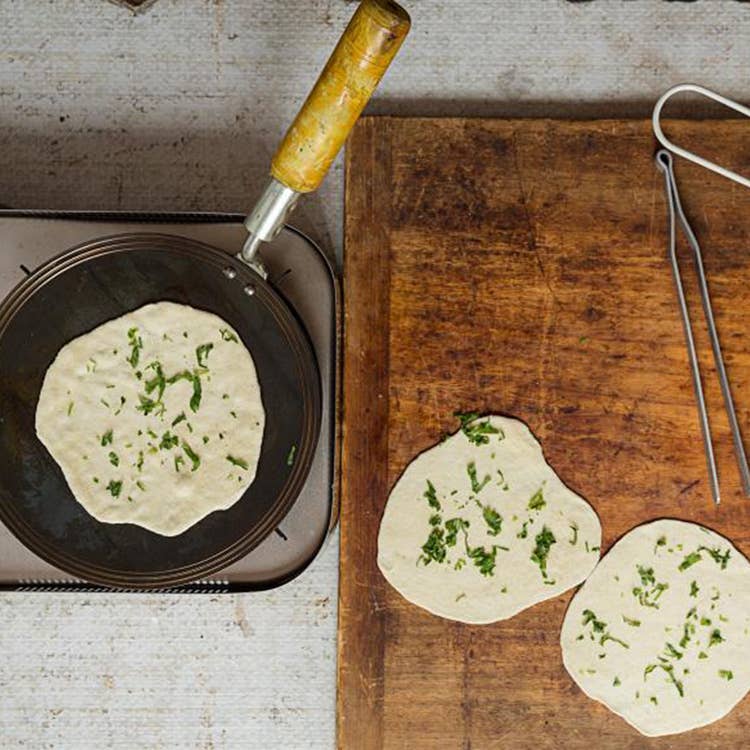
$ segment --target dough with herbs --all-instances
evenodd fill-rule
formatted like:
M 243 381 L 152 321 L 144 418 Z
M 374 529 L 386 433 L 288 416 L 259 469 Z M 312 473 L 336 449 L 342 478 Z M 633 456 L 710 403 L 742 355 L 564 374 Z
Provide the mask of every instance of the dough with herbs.
M 633 529 L 614 545 L 572 600 L 561 630 L 562 659 L 570 675 L 588 696 L 602 703 L 646 736 L 670 735 L 703 726 L 722 718 L 743 698 L 750 687 L 750 563 L 727 539 L 696 524 L 672 520 L 659 520 Z
M 461 430 L 415 458 L 398 480 L 389 497 L 380 528 L 378 543 L 378 566 L 389 583 L 408 600 L 438 616 L 470 623 L 486 623 L 505 619 L 542 600 L 552 598 L 583 581 L 599 560 L 601 529 L 598 517 L 590 505 L 566 486 L 546 462 L 538 442 L 524 423 L 515 419 L 496 416 L 478 418 L 464 414 Z
M 179 304 L 159 301 L 104 324 L 63 346 L 46 374 L 36 411 L 36 433 L 61 469 L 75 498 L 94 518 L 107 523 L 133 523 L 165 536 L 178 535 L 212 512 L 229 508 L 242 496 L 255 477 L 263 436 L 265 417 L 254 361 L 236 331 L 217 315 Z

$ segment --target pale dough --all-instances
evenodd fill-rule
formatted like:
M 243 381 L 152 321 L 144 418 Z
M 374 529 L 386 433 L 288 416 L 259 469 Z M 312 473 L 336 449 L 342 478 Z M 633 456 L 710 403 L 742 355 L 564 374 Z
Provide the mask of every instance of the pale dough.
M 568 672 L 587 695 L 601 702 L 646 736 L 674 734 L 709 724 L 723 717 L 742 699 L 750 686 L 750 563 L 726 538 L 695 524 L 672 520 L 659 520 L 633 529 L 614 545 L 572 600 L 561 630 L 562 659 Z
M 253 359 L 236 331 L 217 315 L 179 304 L 159 301 L 105 323 L 63 346 L 46 374 L 36 411 L 36 434 L 61 468 L 74 496 L 92 516 L 106 523 L 132 523 L 168 537 L 180 534 L 213 511 L 230 508 L 254 481 L 263 437 L 265 414 Z
M 493 416 L 467 422 L 462 429 L 417 457 L 406 469 L 390 493 L 382 521 L 378 541 L 378 564 L 385 578 L 408 600 L 439 616 L 469 623 L 487 623 L 507 618 L 537 602 L 554 597 L 584 580 L 599 560 L 601 529 L 597 515 L 586 501 L 567 488 L 546 462 L 540 446 L 524 423 L 515 419 Z

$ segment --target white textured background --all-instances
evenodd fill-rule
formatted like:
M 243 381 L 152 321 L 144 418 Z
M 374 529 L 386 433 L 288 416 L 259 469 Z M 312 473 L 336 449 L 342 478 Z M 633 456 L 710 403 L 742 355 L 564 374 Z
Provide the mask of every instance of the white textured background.
M 0 203 L 14 207 L 239 210 L 249 209 L 275 146 L 353 9 L 345 0 L 162 0 L 140 17 L 101 0 L 0 0 Z M 336 544 L 302 578 L 278 592 L 237 597 L 60 595 L 8 595 L 0 597 L 0 748 L 331 748 L 334 742 Z M 750 4 L 721 0 L 686 2 L 599 0 L 574 5 L 558 0 L 404 0 L 414 19 L 413 33 L 369 110 L 377 113 L 509 115 L 646 116 L 656 95 L 673 83 L 693 79 L 750 102 Z M 341 161 L 321 191 L 301 207 L 296 220 L 327 248 L 340 256 L 342 208 Z

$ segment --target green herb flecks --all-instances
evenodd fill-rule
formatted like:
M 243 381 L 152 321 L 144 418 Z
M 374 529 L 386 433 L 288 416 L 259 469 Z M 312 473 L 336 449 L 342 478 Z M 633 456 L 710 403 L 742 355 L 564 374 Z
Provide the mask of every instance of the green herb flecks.
M 709 641 L 708 646 L 711 647 L 722 643 L 725 639 L 723 638 L 719 629 L 714 629 L 711 633 L 709 637 Z
M 619 677 L 617 676 L 615 676 L 613 682 L 613 686 L 619 686 L 621 685 L 621 681 Z
M 578 540 L 578 535 L 579 529 L 575 523 L 569 525 L 572 533 L 572 536 L 569 542 L 572 545 L 576 545 Z
M 221 328 L 220 332 L 222 339 L 227 342 L 239 343 L 237 336 L 226 328 Z
M 68 403 L 67 411 L 67 415 L 69 418 L 72 414 L 74 409 L 74 402 L 72 401 Z
M 144 491 L 146 490 L 145 484 L 140 480 L 137 480 L 136 483 L 135 483 L 139 490 Z
M 658 600 L 669 587 L 667 583 L 656 582 L 653 568 L 647 568 L 641 565 L 637 565 L 637 571 L 641 581 L 642 586 L 637 586 L 632 589 L 632 593 L 638 600 L 641 606 L 649 607 L 659 609 Z
M 539 566 L 543 578 L 547 580 L 547 564 L 548 558 L 552 545 L 556 543 L 556 539 L 553 533 L 544 525 L 542 530 L 535 538 L 535 547 L 531 555 L 530 559 Z
M 296 445 L 292 445 L 286 459 L 286 465 L 290 467 L 293 466 L 295 458 L 297 447 Z
M 212 343 L 208 343 L 200 345 L 196 349 L 196 354 L 197 362 L 199 367 L 206 367 L 206 362 L 209 355 L 214 346 Z
M 125 396 L 121 396 L 119 406 L 115 412 L 114 411 L 114 416 L 119 416 L 127 402 L 127 400 Z
M 120 496 L 122 489 L 122 481 L 111 480 L 108 484 L 106 489 L 110 492 L 111 495 L 116 498 Z
M 474 461 L 471 461 L 467 466 L 467 473 L 470 479 L 472 491 L 477 494 L 488 484 L 491 478 L 490 475 L 485 475 L 484 479 L 480 482 L 478 478 L 476 466 Z
M 158 447 L 161 450 L 170 450 L 179 445 L 179 437 L 175 436 L 168 431 L 162 435 L 161 441 Z
M 651 664 L 646 667 L 644 671 L 644 681 L 655 669 L 662 669 L 667 675 L 669 680 L 675 687 L 680 697 L 684 697 L 684 690 L 682 682 L 677 679 L 674 674 L 674 664 L 661 662 L 657 664 Z
M 201 464 L 201 460 L 199 455 L 194 452 L 188 443 L 183 441 L 181 446 L 183 451 L 188 457 L 192 463 L 191 471 L 194 472 L 199 468 Z
M 244 470 L 248 470 L 248 463 L 243 459 L 235 457 L 231 455 L 227 455 L 225 459 L 233 465 L 243 469 Z
M 698 551 L 694 551 L 686 556 L 680 564 L 679 563 L 678 569 L 683 572 L 693 565 L 702 560 L 702 557 Z
M 100 442 L 102 447 L 113 444 L 113 430 L 110 429 L 103 435 Z
M 440 527 L 433 527 L 431 530 L 427 540 L 422 546 L 422 554 L 418 559 L 426 565 L 433 561 L 441 563 L 445 560 L 447 553 L 446 546 L 444 540 L 444 530 Z
M 110 464 L 116 467 L 119 466 L 120 460 L 118 456 L 115 452 L 111 451 L 108 455 L 109 460 Z
M 632 627 L 640 627 L 641 625 L 641 621 L 639 620 L 630 618 L 622 614 L 622 618 L 625 623 Z
M 190 408 L 194 413 L 197 412 L 200 406 L 202 397 L 202 387 L 199 375 L 194 374 L 192 379 L 193 391 L 189 404 Z
M 522 539 L 527 538 L 528 534 L 528 528 L 529 520 L 523 522 L 521 530 L 516 534 L 517 538 Z
M 723 553 L 717 548 L 709 548 L 705 546 L 700 546 L 698 550 L 708 553 L 715 563 L 719 564 L 722 570 L 726 569 L 730 556 L 730 550 L 727 548 Z
M 733 673 L 731 670 L 721 669 L 717 671 L 719 676 L 720 677 L 728 681 L 732 680 L 733 678 Z
M 180 472 L 180 467 L 185 464 L 184 463 L 184 459 L 181 455 L 177 455 L 174 459 L 174 464 L 175 470 L 176 472 Z
M 593 611 L 589 609 L 585 609 L 582 613 L 583 617 L 582 622 L 584 628 L 590 624 L 594 638 L 599 637 L 599 644 L 603 646 L 607 641 L 612 641 L 629 650 L 629 644 L 621 639 L 614 636 L 608 631 L 606 622 L 599 620 Z
M 454 518 L 446 521 L 445 524 L 445 529 L 448 533 L 445 537 L 445 546 L 452 547 L 456 545 L 458 532 L 463 531 L 465 542 L 466 545 L 467 534 L 467 530 L 469 527 L 469 521 L 461 518 Z
M 543 488 L 538 489 L 530 499 L 528 503 L 528 510 L 535 510 L 539 511 L 546 506 L 546 502 L 543 496 Z
M 483 518 L 489 529 L 488 535 L 493 536 L 497 536 L 501 531 L 503 518 L 495 509 L 488 505 L 483 507 L 482 513 Z
M 434 486 L 430 480 L 426 480 L 427 486 L 427 490 L 423 494 L 423 496 L 427 501 L 430 507 L 436 510 L 441 510 L 441 505 L 437 497 L 436 490 Z
M 138 365 L 140 360 L 140 354 L 143 348 L 143 344 L 142 340 L 138 335 L 138 328 L 130 328 L 127 335 L 129 344 L 131 348 L 131 352 L 127 360 L 134 370 Z
M 504 436 L 501 431 L 490 423 L 488 419 L 480 422 L 480 415 L 475 412 L 455 412 L 454 414 L 459 420 L 461 424 L 461 430 L 471 443 L 478 446 L 488 444 L 490 440 L 490 435 L 500 435 L 501 440 Z
M 493 545 L 489 551 L 480 546 L 472 548 L 467 546 L 466 552 L 468 556 L 479 570 L 480 573 L 485 576 L 490 576 L 494 575 L 494 571 L 496 564 L 496 557 L 498 550 L 502 549 L 507 551 L 507 548 L 497 545 Z
M 150 369 L 154 371 L 154 376 L 150 379 L 146 381 L 144 387 L 147 395 L 149 396 L 156 390 L 158 393 L 155 400 L 161 403 L 167 384 L 166 377 L 165 377 L 161 363 L 157 361 L 150 363 L 146 369 Z
M 691 583 L 690 588 L 690 596 L 696 598 L 700 590 L 698 585 L 696 581 L 694 579 Z
M 187 418 L 184 412 L 182 412 L 171 422 L 171 427 L 175 427 L 179 424 L 184 421 L 186 421 Z

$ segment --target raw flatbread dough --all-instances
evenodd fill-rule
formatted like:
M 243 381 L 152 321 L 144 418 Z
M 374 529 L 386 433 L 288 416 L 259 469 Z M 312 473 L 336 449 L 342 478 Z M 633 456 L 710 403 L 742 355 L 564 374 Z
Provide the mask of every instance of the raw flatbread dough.
M 218 316 L 180 304 L 159 301 L 104 324 L 63 346 L 46 374 L 36 411 L 36 434 L 61 468 L 74 496 L 93 517 L 107 523 L 133 523 L 167 537 L 180 534 L 213 511 L 230 508 L 254 480 L 263 437 L 265 417 L 254 361 L 235 330 Z
M 515 419 L 495 416 L 465 421 L 461 430 L 414 459 L 392 489 L 382 520 L 378 542 L 378 564 L 385 578 L 408 600 L 439 616 L 469 623 L 486 623 L 505 619 L 538 602 L 553 597 L 583 581 L 599 559 L 601 528 L 596 514 L 587 502 L 567 488 L 545 461 L 540 446 L 526 425 Z
M 571 676 L 588 696 L 604 704 L 646 736 L 657 736 L 682 732 L 714 722 L 728 713 L 750 689 L 750 563 L 727 539 L 698 525 L 674 520 L 659 520 L 633 529 L 613 546 L 572 600 L 563 623 L 561 641 L 564 664 Z

